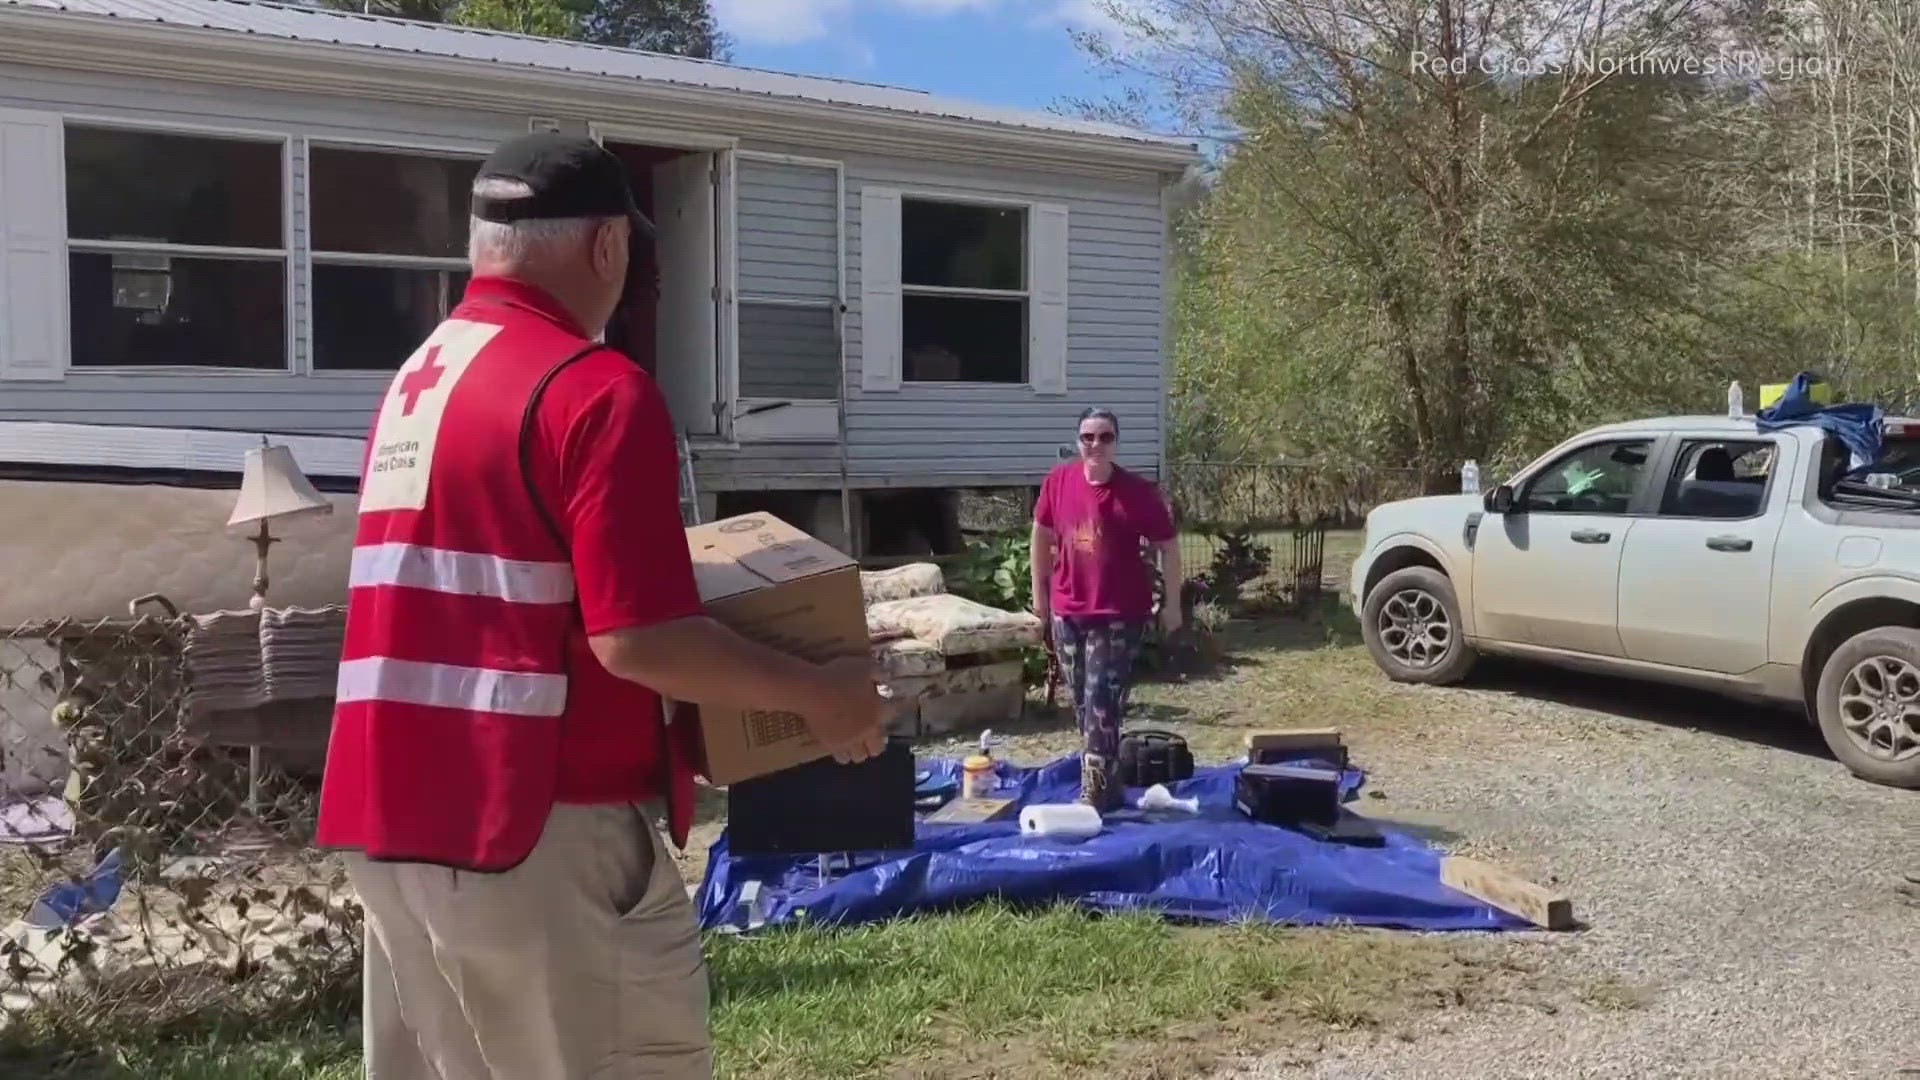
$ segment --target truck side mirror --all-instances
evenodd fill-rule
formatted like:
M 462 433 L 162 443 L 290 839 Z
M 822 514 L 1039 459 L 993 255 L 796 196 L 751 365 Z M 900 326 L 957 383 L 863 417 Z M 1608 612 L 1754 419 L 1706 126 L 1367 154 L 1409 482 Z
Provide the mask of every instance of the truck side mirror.
M 1498 514 L 1506 514 L 1512 511 L 1515 504 L 1515 493 L 1513 488 L 1509 485 L 1502 484 L 1489 491 L 1483 499 L 1485 508 L 1488 512 Z

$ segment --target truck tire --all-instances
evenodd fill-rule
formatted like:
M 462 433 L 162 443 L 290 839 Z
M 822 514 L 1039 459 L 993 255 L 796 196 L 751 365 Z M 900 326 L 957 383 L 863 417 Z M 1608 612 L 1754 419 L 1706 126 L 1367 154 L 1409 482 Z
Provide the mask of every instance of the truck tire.
M 1369 592 L 1363 605 L 1362 626 L 1365 642 L 1376 665 L 1393 681 L 1434 685 L 1452 685 L 1464 679 L 1477 661 L 1477 652 L 1463 634 L 1459 603 L 1450 579 L 1438 570 L 1417 565 L 1387 575 Z
M 1844 642 L 1825 662 L 1817 688 L 1815 707 L 1821 733 L 1836 758 L 1858 777 L 1876 783 L 1907 789 L 1920 788 L 1920 630 L 1891 626 L 1865 631 Z

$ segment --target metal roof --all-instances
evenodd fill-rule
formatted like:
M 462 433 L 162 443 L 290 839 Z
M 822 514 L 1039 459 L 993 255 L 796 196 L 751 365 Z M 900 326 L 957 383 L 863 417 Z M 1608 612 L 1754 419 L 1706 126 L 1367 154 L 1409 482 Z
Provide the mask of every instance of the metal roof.
M 0 7 L 63 12 L 81 18 L 185 27 L 216 32 L 493 63 L 527 69 L 620 78 L 975 122 L 1005 127 L 1100 137 L 1164 148 L 1191 148 L 1192 142 L 1112 124 L 936 97 L 920 91 L 838 79 L 790 74 L 708 61 L 567 41 L 411 21 L 326 8 L 248 0 L 0 0 Z

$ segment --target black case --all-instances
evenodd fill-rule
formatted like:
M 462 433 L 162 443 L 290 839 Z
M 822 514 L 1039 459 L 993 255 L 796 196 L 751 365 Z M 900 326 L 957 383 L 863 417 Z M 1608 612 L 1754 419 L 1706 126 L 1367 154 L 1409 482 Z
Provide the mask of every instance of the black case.
M 1235 780 L 1235 806 L 1254 820 L 1277 825 L 1308 823 L 1334 825 L 1340 817 L 1339 772 L 1331 769 L 1297 765 L 1246 765 Z
M 1122 784 L 1129 787 L 1147 787 L 1191 778 L 1194 771 L 1194 761 L 1186 741 L 1177 734 L 1157 729 L 1139 729 L 1123 733 L 1119 743 L 1117 768 Z
M 914 845 L 915 762 L 908 740 L 892 736 L 882 754 L 856 764 L 840 764 L 828 757 L 728 786 L 728 852 L 744 856 L 810 854 L 907 849 Z

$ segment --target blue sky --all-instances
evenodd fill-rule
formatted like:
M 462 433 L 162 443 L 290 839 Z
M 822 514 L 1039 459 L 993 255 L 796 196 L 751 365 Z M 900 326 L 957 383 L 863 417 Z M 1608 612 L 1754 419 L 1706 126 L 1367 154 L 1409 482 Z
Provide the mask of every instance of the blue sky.
M 747 65 L 892 84 L 980 102 L 1045 110 L 1071 98 L 1106 98 L 1116 85 L 1097 71 L 1069 36 L 1070 29 L 1111 30 L 1098 0 L 712 0 L 717 19 L 734 40 L 733 61 Z

